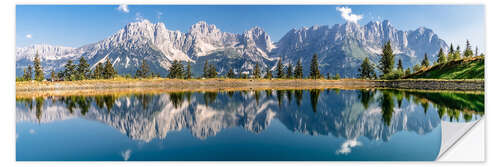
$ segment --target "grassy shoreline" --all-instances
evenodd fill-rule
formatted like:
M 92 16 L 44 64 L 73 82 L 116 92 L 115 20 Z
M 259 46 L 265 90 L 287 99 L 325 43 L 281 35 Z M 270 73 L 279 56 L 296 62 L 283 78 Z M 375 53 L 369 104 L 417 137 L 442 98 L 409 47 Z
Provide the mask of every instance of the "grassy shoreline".
M 429 90 L 457 90 L 462 91 L 467 90 L 480 91 L 484 91 L 484 80 L 479 79 L 467 80 L 420 79 L 382 80 L 345 79 L 335 80 L 331 80 L 319 79 L 317 80 L 307 79 L 220 79 L 216 78 L 212 79 L 169 79 L 163 78 L 141 79 L 129 79 L 119 78 L 111 80 L 88 80 L 76 81 L 44 82 L 30 81 L 16 82 L 16 96 L 25 97 L 30 96 L 73 95 L 111 94 L 122 93 L 143 93 L 166 92 L 193 91 L 226 91 L 249 90 L 276 89 L 324 89 L 328 88 L 339 89 L 393 88 L 400 89 Z M 435 89 L 436 85 L 453 85 L 445 89 Z M 467 85 L 474 85 L 471 87 Z M 436 88 L 443 88 L 442 86 Z

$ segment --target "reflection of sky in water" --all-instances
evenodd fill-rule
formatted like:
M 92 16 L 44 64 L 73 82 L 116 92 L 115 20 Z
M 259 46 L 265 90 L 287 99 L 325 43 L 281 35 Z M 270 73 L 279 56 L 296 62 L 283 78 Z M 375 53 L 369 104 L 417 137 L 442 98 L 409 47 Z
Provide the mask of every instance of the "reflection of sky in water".
M 481 118 L 484 108 L 484 95 L 429 94 L 394 91 L 316 90 L 291 91 L 281 90 L 267 91 L 226 92 L 214 93 L 179 93 L 148 95 L 73 97 L 51 97 L 44 99 L 17 99 L 16 107 L 17 125 L 16 129 L 17 153 L 17 160 L 433 160 L 439 152 L 440 140 L 440 120 L 464 122 Z M 471 104 L 459 105 L 467 99 Z

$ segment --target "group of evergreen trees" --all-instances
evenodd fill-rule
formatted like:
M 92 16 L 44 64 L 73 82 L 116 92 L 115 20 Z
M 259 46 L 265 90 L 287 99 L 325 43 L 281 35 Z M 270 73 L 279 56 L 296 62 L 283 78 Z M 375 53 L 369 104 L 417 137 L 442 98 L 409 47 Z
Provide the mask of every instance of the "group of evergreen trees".
M 64 69 L 56 74 L 55 70 L 51 70 L 50 77 L 46 79 L 52 81 L 57 81 L 61 80 L 70 81 L 92 79 L 109 79 L 113 78 L 116 74 L 115 70 L 112 65 L 109 59 L 107 59 L 104 65 L 100 62 L 96 64 L 96 66 L 93 71 L 90 70 L 90 66 L 84 57 L 81 57 L 78 64 L 73 64 L 73 60 L 68 60 L 66 64 L 64 65 Z M 33 80 L 40 81 L 44 81 L 45 77 L 38 52 L 37 52 L 34 59 L 33 63 L 33 67 L 30 65 L 24 69 L 24 73 L 22 77 L 16 80 L 28 81 Z M 33 76 L 33 69 L 34 71 L 34 79 Z
M 424 54 L 424 58 L 421 63 L 413 66 L 412 71 L 409 67 L 405 70 L 404 70 L 401 59 L 399 59 L 396 70 L 394 70 L 395 55 L 394 54 L 389 40 L 384 46 L 382 53 L 380 56 L 379 62 L 377 66 L 381 73 L 380 78 L 387 79 L 396 79 L 401 78 L 412 73 L 420 70 L 431 66 L 427 53 Z M 460 51 L 460 47 L 458 45 L 455 49 L 452 43 L 446 56 L 442 48 L 439 49 L 437 61 L 433 64 L 447 63 L 448 61 L 457 60 L 474 56 L 484 56 L 484 54 L 479 54 L 478 48 L 476 47 L 475 53 L 473 52 L 469 41 L 467 39 L 466 44 L 466 48 L 463 53 Z M 359 74 L 359 78 L 366 79 L 373 79 L 377 78 L 375 68 L 367 57 L 361 64 L 358 70 Z
M 304 78 L 303 69 L 303 67 L 300 59 L 299 59 L 294 67 L 292 63 L 288 63 L 288 65 L 284 65 L 281 59 L 279 59 L 277 65 L 275 69 L 275 75 L 273 75 L 273 73 L 269 67 L 264 71 L 264 76 L 262 76 L 262 71 L 259 64 L 255 64 L 254 68 L 251 74 L 255 78 L 261 78 L 263 77 L 269 79 L 275 78 L 290 79 L 299 79 Z M 321 74 L 319 69 L 318 56 L 317 54 L 314 54 L 311 61 L 309 77 L 307 78 L 314 79 L 318 79 L 322 78 L 331 79 L 331 78 L 328 72 L 324 78 Z M 337 73 L 334 79 L 339 79 L 340 75 Z
M 33 66 L 33 67 L 30 65 L 28 65 L 28 67 L 24 69 L 23 75 L 22 77 L 17 79 L 18 80 L 28 81 L 33 80 L 40 81 L 44 80 L 44 74 L 43 69 L 41 65 L 40 58 L 38 52 L 37 52 L 34 59 Z M 34 73 L 34 79 L 33 76 L 33 71 Z
M 208 60 L 206 60 L 203 68 L 203 77 L 206 78 L 213 78 L 217 77 L 218 73 L 216 69 L 215 65 L 211 64 L 208 64 Z
M 66 64 L 64 65 L 64 69 L 57 74 L 57 76 L 52 76 L 56 72 L 52 71 L 51 73 L 51 80 L 54 81 L 58 80 L 73 81 L 77 80 L 98 79 L 110 79 L 115 78 L 116 72 L 109 58 L 107 58 L 104 64 L 100 62 L 96 64 L 96 65 L 93 71 L 91 70 L 89 65 L 84 57 L 80 57 L 78 64 L 73 64 L 73 60 L 68 60 Z
M 90 66 L 85 58 L 81 57 L 76 65 L 72 60 L 68 60 L 63 69 L 57 73 L 53 69 L 48 80 L 55 81 L 63 80 L 68 81 L 92 79 L 111 79 L 118 75 L 109 58 L 107 58 L 105 63 L 98 62 L 95 66 L 94 70 L 91 70 Z M 263 77 L 268 79 L 275 78 L 289 79 L 300 78 L 304 78 L 303 67 L 300 58 L 294 67 L 291 62 L 286 65 L 284 65 L 281 59 L 280 59 L 274 72 L 268 67 L 263 71 L 262 71 L 259 63 L 256 63 L 252 72 L 253 78 L 261 78 Z M 190 79 L 193 77 L 191 63 L 187 63 L 186 68 L 184 66 L 180 61 L 174 60 L 168 70 L 167 78 Z M 35 76 L 35 80 L 42 81 L 44 77 L 43 71 L 40 63 L 40 59 L 37 52 L 34 62 L 34 66 L 33 68 L 30 64 L 24 71 L 24 76 L 17 80 L 32 80 L 32 72 L 34 68 Z M 319 79 L 321 78 L 332 79 L 329 72 L 324 77 L 320 74 L 318 59 L 318 55 L 314 54 L 311 61 L 309 77 L 311 79 Z M 136 71 L 135 78 L 151 78 L 156 75 L 150 70 L 150 67 L 145 59 L 143 59 L 140 66 Z M 203 73 L 202 77 L 207 78 L 214 78 L 218 76 L 218 72 L 214 64 L 210 64 L 206 60 L 203 69 Z M 248 78 L 248 74 L 240 71 L 238 76 L 233 69 L 230 69 L 224 76 L 228 78 Z M 337 73 L 333 79 L 339 79 L 341 76 Z M 128 73 L 127 78 L 131 75 Z

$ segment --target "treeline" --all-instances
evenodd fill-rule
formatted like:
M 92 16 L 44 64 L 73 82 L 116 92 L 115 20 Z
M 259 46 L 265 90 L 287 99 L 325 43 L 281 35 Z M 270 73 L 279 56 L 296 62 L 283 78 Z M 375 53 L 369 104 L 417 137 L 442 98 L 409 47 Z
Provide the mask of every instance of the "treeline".
M 393 51 L 389 40 L 384 46 L 383 50 L 377 65 L 373 65 L 368 58 L 364 59 L 358 70 L 359 74 L 358 73 L 359 78 L 366 79 L 400 79 L 411 74 L 430 67 L 434 65 L 445 63 L 449 61 L 457 60 L 477 56 L 485 56 L 484 53 L 479 53 L 478 47 L 475 48 L 475 52 L 473 52 L 469 40 L 466 40 L 466 49 L 462 52 L 459 46 L 455 48 L 452 43 L 446 55 L 441 47 L 439 51 L 437 60 L 431 65 L 427 53 L 424 54 L 424 57 L 420 64 L 415 64 L 412 68 L 408 67 L 404 69 L 401 58 L 398 60 L 396 68 L 395 65 L 395 55 Z M 375 71 L 377 67 L 380 72 L 380 76 L 377 76 L 376 71 Z
M 64 65 L 64 69 L 56 73 L 54 70 L 51 70 L 49 79 L 45 77 L 40 61 L 39 55 L 37 51 L 35 58 L 33 62 L 34 65 L 32 68 L 30 64 L 24 71 L 23 76 L 16 79 L 18 81 L 30 81 L 32 80 L 41 81 L 45 80 L 50 81 L 73 81 L 77 80 L 98 79 L 110 79 L 114 78 L 117 74 L 112 64 L 108 58 L 104 64 L 100 62 L 95 65 L 93 72 L 91 69 L 85 58 L 83 57 L 80 58 L 78 64 L 74 64 L 72 60 L 68 60 L 66 64 Z M 35 73 L 33 79 L 33 72 L 32 74 L 33 67 Z
M 50 81 L 70 81 L 96 79 L 112 79 L 119 76 L 113 66 L 113 65 L 108 57 L 104 63 L 98 62 L 93 69 L 89 65 L 84 57 L 81 57 L 77 64 L 70 60 L 64 65 L 64 69 L 56 73 L 53 69 L 51 72 L 49 78 L 45 78 L 38 53 L 37 52 L 34 61 L 34 66 L 29 65 L 24 70 L 23 76 L 16 79 L 18 81 L 28 81 L 33 80 L 41 81 L 45 80 Z M 340 79 L 338 72 L 335 76 L 331 76 L 329 72 L 322 76 L 319 69 L 318 55 L 314 54 L 311 60 L 310 71 L 308 76 L 304 75 L 302 63 L 300 58 L 294 66 L 291 62 L 286 65 L 279 59 L 275 70 L 273 71 L 268 67 L 264 70 L 262 70 L 260 64 L 256 63 L 253 70 L 250 72 L 245 72 L 241 71 L 237 75 L 234 69 L 230 69 L 224 74 L 218 74 L 215 64 L 210 64 L 206 60 L 203 67 L 202 78 L 215 78 L 219 77 L 232 78 L 239 78 L 244 79 L 253 78 L 257 79 L 262 78 L 271 79 L 275 78 L 288 79 L 301 79 L 305 78 L 314 79 Z M 189 61 L 185 66 L 179 60 L 174 60 L 168 70 L 168 74 L 166 77 L 174 79 L 193 79 L 192 67 Z M 152 72 L 146 60 L 143 59 L 134 76 L 134 78 L 147 78 L 160 77 L 159 75 Z M 129 78 L 133 77 L 129 74 L 121 77 Z M 33 78 L 33 67 L 35 74 Z
M 202 78 L 215 78 L 219 76 L 227 78 L 239 78 L 244 79 L 253 78 L 257 79 L 262 78 L 271 79 L 275 78 L 288 79 L 300 79 L 304 78 L 315 79 L 340 79 L 340 75 L 338 73 L 334 76 L 332 76 L 328 73 L 322 76 L 319 69 L 318 58 L 317 54 L 314 54 L 311 61 L 310 71 L 309 76 L 304 76 L 301 60 L 298 60 L 294 67 L 292 63 L 288 63 L 288 65 L 283 64 L 282 60 L 279 59 L 275 70 L 273 71 L 268 67 L 264 70 L 262 70 L 260 64 L 256 63 L 252 71 L 250 72 L 245 72 L 241 71 L 237 74 L 234 69 L 230 69 L 224 74 L 219 74 L 214 64 L 210 64 L 205 60 L 203 68 Z M 169 70 L 168 78 L 187 79 L 194 78 L 191 70 L 191 65 L 188 61 L 188 63 L 184 69 L 182 62 L 175 60 L 170 67 Z

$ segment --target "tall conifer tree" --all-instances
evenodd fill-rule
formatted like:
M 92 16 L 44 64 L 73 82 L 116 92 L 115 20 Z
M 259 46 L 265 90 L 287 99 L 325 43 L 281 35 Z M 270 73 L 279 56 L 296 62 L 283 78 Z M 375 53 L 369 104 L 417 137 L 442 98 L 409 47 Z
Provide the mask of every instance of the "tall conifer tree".
M 421 63 L 421 66 L 424 67 L 428 67 L 429 66 L 429 62 L 428 58 L 427 53 L 425 53 L 424 58 Z
M 260 67 L 258 63 L 256 63 L 254 67 L 253 71 L 252 75 L 253 73 L 254 78 L 260 78 L 261 77 L 260 74 L 261 76 L 261 71 Z
M 438 58 L 437 62 L 440 63 L 444 63 L 448 60 L 446 60 L 446 55 L 444 53 L 442 48 L 441 47 L 438 54 Z
M 394 66 L 394 56 L 393 51 L 389 40 L 384 46 L 383 48 L 383 52 L 380 59 L 379 64 L 379 68 L 382 72 L 384 75 L 389 73 L 393 70 Z
M 318 58 L 317 54 L 314 54 L 312 60 L 311 59 L 310 74 L 310 78 L 313 79 L 319 79 L 320 77 L 320 73 L 319 69 Z
M 298 79 L 302 79 L 303 77 L 303 71 L 302 67 L 303 69 L 301 62 L 301 60 L 299 59 L 295 67 L 294 73 L 294 77 Z
M 399 71 L 403 71 L 403 69 L 402 60 L 400 59 L 398 60 L 397 69 Z
M 463 54 L 465 58 L 473 56 L 473 53 L 470 42 L 469 40 L 466 40 L 466 47 Z
M 284 78 L 285 76 L 284 69 L 281 58 L 280 58 L 277 65 L 277 73 L 276 78 Z
M 44 75 L 40 60 L 40 58 L 38 53 L 37 51 L 35 56 L 34 63 L 34 68 L 35 76 L 35 80 L 40 81 L 42 81 L 44 79 Z

